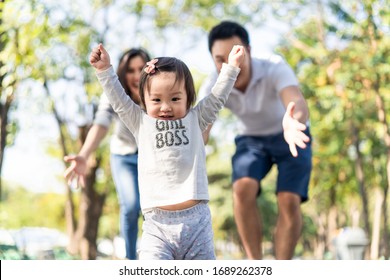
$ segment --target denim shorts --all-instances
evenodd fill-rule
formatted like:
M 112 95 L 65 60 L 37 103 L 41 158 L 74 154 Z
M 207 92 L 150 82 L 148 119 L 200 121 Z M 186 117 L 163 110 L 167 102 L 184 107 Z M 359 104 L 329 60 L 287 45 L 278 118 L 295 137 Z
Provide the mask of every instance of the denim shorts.
M 298 153 L 298 157 L 292 157 L 289 147 L 284 138 L 283 133 L 269 136 L 239 136 L 235 138 L 236 147 L 236 151 L 232 159 L 233 174 L 232 177 L 233 182 L 244 177 L 249 177 L 261 181 L 268 173 L 273 165 L 276 164 L 278 169 L 276 193 L 285 191 L 295 193 L 300 195 L 302 203 L 308 199 L 308 187 L 312 166 L 311 134 L 308 128 L 304 133 L 310 137 L 310 141 L 305 149 L 301 149 L 297 147 Z M 260 187 L 259 194 L 262 192 Z
M 197 205 L 183 210 L 173 211 L 164 210 L 156 208 L 144 214 L 143 232 L 139 252 L 139 260 L 214 260 L 215 258 L 213 235 L 210 210 L 207 201 L 200 201 Z

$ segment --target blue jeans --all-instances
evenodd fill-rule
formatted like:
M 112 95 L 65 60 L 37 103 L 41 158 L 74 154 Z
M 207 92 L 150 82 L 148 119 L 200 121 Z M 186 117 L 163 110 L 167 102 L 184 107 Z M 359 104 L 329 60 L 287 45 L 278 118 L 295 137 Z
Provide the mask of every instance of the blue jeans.
M 125 241 L 126 251 L 126 258 L 133 260 L 137 259 L 136 247 L 138 232 L 138 220 L 140 213 L 140 205 L 138 183 L 138 172 L 137 170 L 138 154 L 119 155 L 111 154 L 111 168 L 114 182 L 116 187 L 120 209 L 120 227 L 121 233 Z

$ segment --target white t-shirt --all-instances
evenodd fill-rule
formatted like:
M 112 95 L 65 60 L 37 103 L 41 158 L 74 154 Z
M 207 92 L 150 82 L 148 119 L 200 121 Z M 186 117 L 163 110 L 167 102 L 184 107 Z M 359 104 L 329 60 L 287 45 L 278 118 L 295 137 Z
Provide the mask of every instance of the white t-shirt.
M 214 122 L 219 112 L 223 107 L 239 73 L 240 69 L 224 63 L 221 73 L 212 89 L 212 93 L 198 103 L 195 107 L 190 109 L 185 117 L 175 121 L 155 119 L 149 116 L 125 94 L 112 67 L 103 72 L 96 74 L 114 110 L 133 134 L 138 144 L 138 174 L 141 208 L 144 213 L 154 207 L 176 204 L 189 200 L 209 200 L 205 150 L 203 142 L 202 133 L 208 125 Z
M 298 81 L 290 66 L 279 56 L 273 56 L 267 59 L 262 59 L 252 58 L 251 62 L 252 76 L 245 93 L 233 88 L 231 93 L 225 105 L 228 108 L 237 116 L 240 122 L 240 135 L 264 136 L 277 134 L 283 131 L 282 124 L 282 120 L 285 113 L 285 108 L 279 94 L 282 89 L 289 86 L 298 86 Z M 200 96 L 206 96 L 211 93 L 211 89 L 217 78 L 217 74 L 215 71 L 204 83 L 200 91 Z
M 107 128 L 114 122 L 114 130 L 110 140 L 110 150 L 112 154 L 125 155 L 130 154 L 134 154 L 138 149 L 136 142 L 133 135 L 119 118 L 112 108 L 105 94 L 102 94 L 100 98 L 98 109 L 95 116 L 94 123 L 103 126 Z

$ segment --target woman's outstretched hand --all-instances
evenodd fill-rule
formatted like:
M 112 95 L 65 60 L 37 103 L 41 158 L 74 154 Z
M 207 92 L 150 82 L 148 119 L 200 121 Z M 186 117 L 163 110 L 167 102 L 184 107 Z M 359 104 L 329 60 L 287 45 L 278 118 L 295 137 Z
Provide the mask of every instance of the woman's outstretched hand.
M 64 161 L 71 164 L 70 165 L 64 172 L 64 177 L 66 180 L 68 185 L 74 187 L 72 188 L 76 188 L 80 185 L 85 188 L 85 178 L 87 171 L 87 161 L 84 157 L 77 155 L 68 155 L 64 157 Z M 77 186 L 73 186 L 73 185 L 75 181 L 76 185 Z

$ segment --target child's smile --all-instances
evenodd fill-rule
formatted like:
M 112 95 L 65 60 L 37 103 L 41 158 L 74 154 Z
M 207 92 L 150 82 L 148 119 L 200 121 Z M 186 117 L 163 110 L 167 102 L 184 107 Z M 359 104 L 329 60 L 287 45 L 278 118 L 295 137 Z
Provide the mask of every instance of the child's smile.
M 183 81 L 176 81 L 176 77 L 174 72 L 163 72 L 154 75 L 150 80 L 150 88 L 146 89 L 145 102 L 146 111 L 148 115 L 154 118 L 165 120 L 176 120 L 185 117 L 187 113 L 187 96 Z

